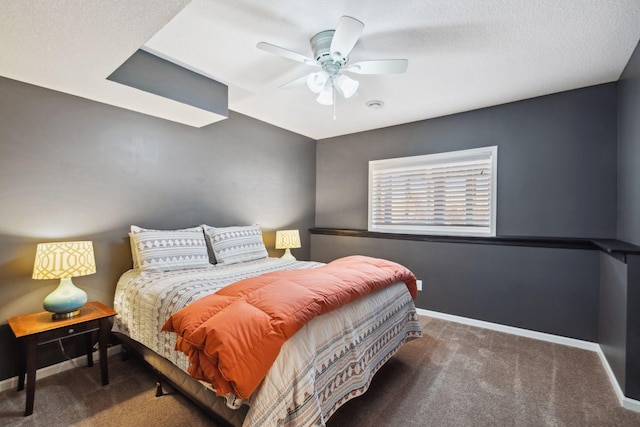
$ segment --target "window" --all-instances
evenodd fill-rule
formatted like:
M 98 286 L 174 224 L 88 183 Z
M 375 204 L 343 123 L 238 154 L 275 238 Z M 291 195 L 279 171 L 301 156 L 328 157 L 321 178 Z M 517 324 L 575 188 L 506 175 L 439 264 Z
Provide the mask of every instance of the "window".
M 369 231 L 396 233 L 483 236 L 496 236 L 496 196 L 497 146 L 488 147 L 429 155 L 372 161 L 369 162 Z

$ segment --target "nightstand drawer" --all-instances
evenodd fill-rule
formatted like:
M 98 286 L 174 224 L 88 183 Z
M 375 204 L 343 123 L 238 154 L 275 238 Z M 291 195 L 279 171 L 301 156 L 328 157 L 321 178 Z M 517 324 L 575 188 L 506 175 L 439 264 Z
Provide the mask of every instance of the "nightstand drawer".
M 99 330 L 100 326 L 100 321 L 97 319 L 85 322 L 62 327 L 58 329 L 46 331 L 37 334 L 37 343 L 41 344 L 56 340 L 81 334 L 95 330 Z

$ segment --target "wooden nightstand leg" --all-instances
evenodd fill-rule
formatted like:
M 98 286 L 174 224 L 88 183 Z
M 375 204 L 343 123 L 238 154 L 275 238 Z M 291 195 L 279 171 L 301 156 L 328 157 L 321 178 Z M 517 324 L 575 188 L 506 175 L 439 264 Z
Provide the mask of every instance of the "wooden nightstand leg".
M 104 386 L 109 384 L 108 371 L 108 360 L 107 351 L 109 338 L 110 324 L 108 318 L 100 319 L 99 340 L 99 353 L 101 374 L 102 384 Z
M 92 334 L 90 333 L 86 333 L 85 336 L 85 341 L 87 361 L 87 366 L 92 368 L 93 364 L 93 351 L 92 338 Z
M 36 379 L 37 351 L 37 341 L 35 336 L 24 337 L 24 341 L 26 364 L 26 372 L 27 392 L 26 401 L 25 416 L 29 416 L 33 413 Z
M 18 344 L 20 355 L 19 370 L 17 391 L 20 391 L 24 389 L 26 369 L 26 354 L 24 340 L 22 339 L 18 339 L 19 346 Z

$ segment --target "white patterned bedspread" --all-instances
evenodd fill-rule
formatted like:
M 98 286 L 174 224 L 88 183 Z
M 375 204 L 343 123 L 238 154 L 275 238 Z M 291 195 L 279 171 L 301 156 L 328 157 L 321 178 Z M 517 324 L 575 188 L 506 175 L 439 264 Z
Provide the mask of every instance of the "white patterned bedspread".
M 366 391 L 374 373 L 390 358 L 405 341 L 422 336 L 414 304 L 404 283 L 397 283 L 317 318 L 310 322 L 284 344 L 278 357 L 262 383 L 246 403 L 250 406 L 243 426 L 307 426 L 324 425 L 326 421 L 342 404 Z M 266 259 L 227 266 L 221 265 L 200 269 L 141 274 L 136 270 L 127 271 L 119 280 L 114 299 L 114 308 L 118 314 L 115 319 L 113 330 L 125 334 L 156 352 L 186 371 L 189 362 L 185 354 L 174 351 L 176 334 L 159 331 L 171 314 L 197 300 L 239 280 L 278 270 L 312 268 L 323 264 L 314 262 L 290 261 L 276 258 Z M 229 405 L 239 402 L 229 398 Z

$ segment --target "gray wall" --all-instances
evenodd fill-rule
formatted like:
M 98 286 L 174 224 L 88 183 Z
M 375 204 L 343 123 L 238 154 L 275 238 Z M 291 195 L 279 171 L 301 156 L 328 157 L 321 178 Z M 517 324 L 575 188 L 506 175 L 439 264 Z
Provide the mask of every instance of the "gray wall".
M 599 305 L 599 328 L 598 332 L 599 344 L 611 367 L 622 390 L 625 390 L 626 362 L 627 311 L 627 264 L 603 252 L 600 256 L 600 282 Z
M 627 336 L 626 351 L 627 353 L 625 371 L 626 376 L 624 389 L 626 396 L 634 399 L 640 401 L 640 310 L 637 309 L 640 307 L 640 255 L 629 255 L 627 258 L 628 265 L 627 288 L 627 305 L 626 309 L 627 317 Z
M 497 234 L 504 236 L 614 238 L 616 230 L 617 85 L 612 83 L 395 127 L 317 141 L 316 227 L 363 229 L 367 227 L 367 173 L 369 160 L 427 154 L 493 145 L 498 145 Z M 389 256 L 414 268 L 424 281 L 425 289 L 417 301 L 418 307 L 597 342 L 599 275 L 599 255 L 597 251 L 542 248 L 518 248 L 502 246 L 415 242 L 314 235 L 312 239 L 312 258 L 327 262 L 339 253 L 364 253 L 374 256 Z
M 423 290 L 417 294 L 416 305 L 426 309 L 506 325 L 596 342 L 598 299 L 598 252 L 589 250 L 571 250 L 567 249 L 411 241 L 341 236 L 311 235 L 312 258 L 326 262 L 342 256 L 358 254 L 389 259 L 400 263 L 411 269 L 418 278 L 423 280 Z
M 300 259 L 309 259 L 309 238 L 307 230 L 314 225 L 315 197 L 312 190 L 315 186 L 315 141 L 239 114 L 231 114 L 229 119 L 198 129 L 182 125 L 7 79 L 0 80 L 0 380 L 15 374 L 13 341 L 5 319 L 10 316 L 42 310 L 42 299 L 57 286 L 55 281 L 35 281 L 31 279 L 36 243 L 45 241 L 87 239 L 94 241 L 98 272 L 94 275 L 74 279 L 75 283 L 87 291 L 89 298 L 111 305 L 118 276 L 132 266 L 127 232 L 131 224 L 152 228 L 175 228 L 206 224 L 221 226 L 258 223 L 263 227 L 265 243 L 274 256 L 282 252 L 273 250 L 276 229 L 300 228 L 303 247 L 292 252 Z
M 618 183 L 619 187 L 618 206 L 618 239 L 640 245 L 640 91 L 640 43 L 639 43 L 622 75 L 619 85 L 619 128 L 618 151 Z M 627 256 L 628 265 L 627 288 L 627 334 L 626 351 L 627 357 L 625 390 L 626 396 L 640 401 L 640 255 Z
M 600 284 L 599 305 L 598 338 L 601 349 L 625 395 L 636 400 L 640 400 L 640 310 L 640 255 L 634 254 L 628 254 L 623 261 L 608 254 L 602 253 L 600 264 Z
M 619 127 L 618 150 L 618 209 L 617 238 L 640 246 L 640 119 L 640 43 L 633 54 L 619 81 Z
M 494 145 L 498 146 L 498 192 L 497 235 L 613 238 L 616 230 L 616 153 L 617 101 L 616 84 L 612 83 L 414 123 L 318 141 L 317 168 L 316 227 L 367 229 L 367 177 L 369 160 L 419 155 Z
M 627 256 L 626 264 L 603 254 L 601 264 L 599 336 L 600 346 L 626 396 L 640 400 L 640 310 L 640 255 Z M 637 46 L 618 83 L 618 112 L 619 116 L 618 153 L 618 198 L 617 239 L 640 245 L 640 143 L 640 66 L 640 45 Z

